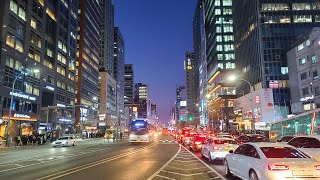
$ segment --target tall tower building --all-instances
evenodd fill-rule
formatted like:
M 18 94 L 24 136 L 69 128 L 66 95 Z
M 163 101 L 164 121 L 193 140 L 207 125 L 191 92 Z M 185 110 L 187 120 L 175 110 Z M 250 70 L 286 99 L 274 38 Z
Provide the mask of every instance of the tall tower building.
M 134 91 L 135 89 L 135 103 L 139 105 L 138 108 L 138 118 L 148 118 L 149 102 L 150 104 L 149 97 L 149 89 L 148 85 L 140 83 L 136 83 L 135 86 Z
M 205 22 L 204 0 L 198 0 L 198 1 L 194 15 L 193 20 L 193 35 L 194 61 L 195 61 L 197 65 L 198 73 L 195 74 L 196 78 L 198 77 L 198 89 L 196 98 L 196 103 L 198 104 L 200 119 L 200 123 L 203 127 L 207 125 L 207 103 L 206 99 L 207 89 L 207 72 L 206 49 L 206 45 Z
M 185 66 L 186 80 L 185 78 L 186 83 L 187 99 L 187 109 L 189 116 L 190 116 L 194 117 L 192 119 L 193 121 L 197 113 L 196 110 L 196 89 L 196 79 L 198 79 L 198 76 L 195 75 L 196 67 L 194 59 L 194 54 L 190 52 L 186 52 L 185 60 L 184 62 Z
M 98 1 L 90 0 L 80 0 L 79 11 L 79 29 L 77 69 L 77 80 L 76 103 L 77 106 L 76 111 L 76 123 L 82 126 L 94 126 L 98 123 L 99 93 L 99 69 L 108 72 L 112 77 L 113 73 L 113 4 L 112 0 L 102 0 Z
M 131 64 L 125 64 L 125 70 L 124 81 L 125 79 L 124 86 L 124 103 L 125 107 L 132 107 L 132 105 L 134 102 L 134 76 L 133 65 Z
M 125 70 L 125 43 L 121 33 L 118 27 L 115 27 L 114 30 L 114 67 L 114 77 L 117 82 L 117 109 L 119 116 L 118 116 L 121 128 L 122 127 L 128 126 L 127 125 L 124 121 L 124 90 Z
M 237 61 L 237 67 L 244 79 L 248 80 L 254 87 L 255 90 L 262 88 L 272 88 L 275 105 L 276 116 L 286 117 L 289 112 L 290 99 L 288 83 L 288 67 L 286 53 L 291 43 L 300 35 L 308 32 L 314 27 L 320 27 L 320 2 L 317 0 L 286 0 L 272 1 L 262 0 L 258 1 L 242 0 L 235 0 L 233 8 L 234 16 L 235 40 L 235 54 Z M 250 89 L 247 84 L 242 84 L 238 89 L 240 93 L 248 93 Z
M 10 116 L 10 122 L 9 137 L 20 135 L 31 134 L 37 131 L 38 125 L 47 127 L 47 131 L 57 130 L 57 123 L 62 128 L 72 124 L 74 119 L 74 113 L 73 108 L 68 109 L 63 107 L 74 105 L 75 81 L 76 38 L 78 2 L 41 0 L 43 1 L 28 1 L 2 0 L 0 8 L 0 35 L 0 70 L 0 116 L 4 121 L 8 122 Z M 0 125 L 0 136 L 4 137 L 5 122 Z M 47 107 L 54 106 L 49 113 L 48 108 L 44 109 L 40 107 Z M 11 95 L 13 98 L 11 109 L 12 111 L 9 115 L 11 99 Z M 42 116 L 42 110 L 45 114 L 49 116 Z
M 233 106 L 233 101 L 236 96 L 236 88 L 225 81 L 228 74 L 232 73 L 235 68 L 234 41 L 233 21 L 232 16 L 232 0 L 209 0 L 204 2 L 205 16 L 206 47 L 207 75 L 208 89 L 207 87 L 208 106 L 216 101 L 221 100 L 223 104 L 223 113 L 220 118 L 225 120 L 227 124 L 229 121 L 229 114 L 228 112 L 232 110 Z

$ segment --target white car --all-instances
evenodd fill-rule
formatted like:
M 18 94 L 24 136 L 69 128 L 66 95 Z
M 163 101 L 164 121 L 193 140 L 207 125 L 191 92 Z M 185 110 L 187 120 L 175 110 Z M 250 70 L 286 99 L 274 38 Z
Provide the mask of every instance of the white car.
M 208 139 L 207 142 L 208 143 L 203 146 L 202 145 L 201 154 L 202 156 L 207 158 L 210 161 L 218 159 L 222 159 L 228 154 L 230 150 L 235 150 L 238 146 L 235 140 L 230 138 L 214 138 L 212 139 Z
M 67 137 L 62 137 L 57 140 L 53 142 L 53 147 L 60 146 L 74 146 L 76 142 L 74 138 L 73 137 L 65 136 Z
M 288 144 L 297 148 L 302 151 L 308 155 L 312 158 L 317 160 L 320 161 L 320 136 L 299 136 L 295 137 L 289 141 L 288 140 Z
M 294 179 L 296 178 L 301 179 L 320 179 L 320 162 L 317 161 L 311 158 L 303 152 L 292 146 L 284 144 L 272 143 L 246 143 L 239 146 L 234 152 L 230 151 L 230 152 L 226 157 L 224 162 L 225 168 L 225 175 L 229 176 L 234 175 L 240 177 L 241 179 L 258 180 L 271 180 Z

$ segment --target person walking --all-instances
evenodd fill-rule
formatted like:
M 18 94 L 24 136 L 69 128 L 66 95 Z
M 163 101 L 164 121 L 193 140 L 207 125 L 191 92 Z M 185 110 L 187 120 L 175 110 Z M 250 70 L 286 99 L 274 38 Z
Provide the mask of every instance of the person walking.
M 121 130 L 120 134 L 120 138 L 122 141 L 123 137 L 123 134 Z

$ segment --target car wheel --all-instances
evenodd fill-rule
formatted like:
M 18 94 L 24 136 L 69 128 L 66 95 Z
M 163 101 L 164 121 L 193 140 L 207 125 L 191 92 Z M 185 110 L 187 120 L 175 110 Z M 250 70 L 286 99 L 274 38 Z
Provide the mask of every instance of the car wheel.
M 230 171 L 227 160 L 225 160 L 224 163 L 225 175 L 228 177 L 232 176 L 232 173 Z
M 75 146 L 75 143 L 73 142 L 72 146 Z
M 259 180 L 259 179 L 255 171 L 253 170 L 252 169 L 249 173 L 249 180 Z
M 54 149 L 56 146 L 53 146 Z

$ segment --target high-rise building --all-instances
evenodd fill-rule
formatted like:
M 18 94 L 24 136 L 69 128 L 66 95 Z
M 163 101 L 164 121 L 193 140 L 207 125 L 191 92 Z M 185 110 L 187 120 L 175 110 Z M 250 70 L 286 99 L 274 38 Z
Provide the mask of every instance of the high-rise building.
M 196 101 L 196 83 L 196 79 L 198 79 L 198 76 L 194 75 L 196 74 L 195 71 L 197 71 L 196 64 L 195 66 L 196 62 L 194 60 L 194 54 L 190 52 L 186 52 L 184 64 L 186 66 L 184 67 L 186 75 L 185 79 L 186 83 L 187 99 L 187 110 L 190 117 L 194 117 L 191 119 L 195 121 L 192 122 L 197 122 L 194 119 L 198 113 L 197 114 Z
M 263 88 L 272 88 L 275 105 L 276 115 L 284 117 L 289 113 L 290 97 L 290 91 L 288 85 L 288 67 L 286 53 L 290 44 L 300 35 L 310 31 L 313 27 L 320 26 L 320 2 L 317 0 L 284 0 L 274 1 L 262 0 L 258 1 L 244 0 L 235 0 L 233 5 L 235 38 L 235 55 L 237 64 L 237 68 L 241 73 L 242 78 L 248 80 L 253 86 L 255 90 Z M 251 90 L 245 82 L 237 89 L 241 93 L 247 93 Z
M 90 0 L 80 0 L 79 11 L 79 24 L 78 33 L 79 37 L 78 42 L 77 77 L 76 106 L 77 104 L 76 113 L 76 123 L 82 127 L 96 127 L 98 122 L 99 94 L 99 69 L 106 71 L 113 76 L 113 4 L 112 0 L 102 0 L 98 1 Z
M 176 93 L 175 110 L 175 119 L 177 123 L 176 124 L 178 125 L 187 122 L 187 116 L 188 112 L 187 107 L 187 90 L 185 86 L 178 86 L 176 89 Z
M 320 55 L 319 49 L 320 35 L 320 28 L 316 27 L 306 34 L 301 36 L 292 44 L 290 49 L 287 53 L 288 70 L 289 80 L 289 84 L 291 96 L 291 110 L 293 114 L 297 114 L 317 108 L 320 108 L 320 84 L 319 77 L 320 65 L 319 61 Z
M 131 64 L 125 64 L 124 86 L 124 103 L 125 107 L 129 107 L 130 108 L 134 102 L 134 94 L 133 96 L 134 90 L 134 76 L 133 65 Z
M 51 0 L 31 1 L 2 0 L 0 8 L 1 19 L 0 17 L 1 34 L 0 43 L 1 48 L 0 53 L 0 77 L 0 114 L 4 121 L 8 121 L 12 94 L 13 98 L 11 109 L 9 136 L 13 136 L 37 133 L 37 129 L 38 125 L 47 127 L 47 131 L 56 130 L 60 130 L 72 124 L 74 119 L 74 112 L 73 108 L 65 108 L 68 106 L 73 106 L 75 97 L 75 62 L 77 49 L 76 48 L 77 11 L 78 5 L 78 1 L 49 1 Z M 5 125 L 0 123 L 0 136 L 4 136 Z M 49 116 L 40 116 L 40 110 L 50 114 Z M 40 108 L 49 106 L 54 106 L 49 113 L 48 109 Z M 11 89 L 14 84 L 14 90 Z
M 114 7 L 113 0 L 98 0 L 100 1 L 101 11 L 101 18 L 102 16 L 100 27 L 101 34 L 100 45 L 101 50 L 100 53 L 100 66 L 106 69 L 106 70 L 110 75 L 114 75 L 114 52 L 113 54 L 114 48 L 114 19 Z
M 139 105 L 138 108 L 137 112 L 138 114 L 138 118 L 148 118 L 149 114 L 149 102 L 150 104 L 149 97 L 149 89 L 148 85 L 140 83 L 136 83 L 135 86 L 134 90 L 135 92 L 135 103 Z
M 232 110 L 233 101 L 236 97 L 236 89 L 233 85 L 226 83 L 226 77 L 235 70 L 235 66 L 234 43 L 234 38 L 232 10 L 232 0 L 209 0 L 204 2 L 205 16 L 206 47 L 207 76 L 208 88 L 207 95 L 206 95 L 209 99 L 208 106 L 215 101 L 221 99 L 223 104 L 223 113 L 220 118 L 225 120 L 228 124 L 229 121 L 228 112 Z
M 195 78 L 199 77 L 198 78 L 198 88 L 196 96 L 196 103 L 198 104 L 200 119 L 200 123 L 203 127 L 207 125 L 207 103 L 206 99 L 207 89 L 207 72 L 206 49 L 206 45 L 205 22 L 204 0 L 198 0 L 198 1 L 194 15 L 193 20 L 193 36 L 194 60 L 196 65 L 195 68 L 198 69 L 198 73 L 199 74 L 195 73 Z M 197 87 L 197 83 L 196 81 L 196 85 Z
M 114 70 L 114 77 L 117 82 L 117 107 L 119 122 L 121 127 L 124 128 L 128 126 L 127 122 L 125 122 L 124 113 L 124 90 L 125 70 L 125 43 L 121 33 L 118 27 L 115 27 L 114 30 L 114 66 L 113 64 Z

